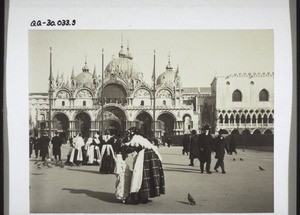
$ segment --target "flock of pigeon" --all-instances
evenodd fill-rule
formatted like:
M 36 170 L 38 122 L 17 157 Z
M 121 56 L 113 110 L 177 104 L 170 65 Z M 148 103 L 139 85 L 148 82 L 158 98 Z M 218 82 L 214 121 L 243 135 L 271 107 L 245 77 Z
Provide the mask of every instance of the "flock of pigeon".
M 52 158 L 49 158 L 45 159 L 45 161 L 37 161 L 33 164 L 36 164 L 38 169 L 42 169 L 44 167 L 48 168 L 52 168 L 54 166 L 62 168 L 64 168 L 64 166 L 62 162 L 63 161 L 54 161 L 56 160 Z

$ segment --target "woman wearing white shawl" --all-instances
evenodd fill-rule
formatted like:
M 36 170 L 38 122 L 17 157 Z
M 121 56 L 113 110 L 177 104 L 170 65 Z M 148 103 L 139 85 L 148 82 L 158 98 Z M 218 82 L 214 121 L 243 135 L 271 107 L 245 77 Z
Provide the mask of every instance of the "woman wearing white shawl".
M 148 198 L 153 198 L 165 193 L 165 187 L 164 174 L 161 162 L 162 158 L 156 147 L 150 143 L 150 141 L 140 135 L 139 134 L 139 130 L 136 128 L 129 128 L 128 133 L 130 140 L 129 142 L 125 143 L 126 146 L 134 148 L 137 153 L 135 160 L 132 178 L 131 183 L 130 194 L 130 198 L 128 198 L 127 203 L 137 204 L 140 203 L 146 203 L 149 201 Z
M 72 148 L 72 150 L 69 162 L 74 165 L 74 164 L 78 165 L 83 161 L 82 150 L 82 146 L 86 145 L 84 143 L 83 137 L 82 139 L 81 134 L 80 132 L 74 139 L 73 141 L 74 148 Z
M 99 162 L 100 163 L 100 167 L 99 172 L 107 174 L 114 173 L 115 167 L 115 162 L 116 158 L 115 153 L 113 149 L 113 144 L 115 143 L 116 139 L 111 135 L 110 134 L 108 129 L 102 137 L 102 143 Z
M 92 138 L 90 137 L 87 142 L 85 148 L 86 146 L 88 161 L 87 159 L 87 164 L 91 165 L 95 164 L 99 164 L 97 163 L 100 162 L 100 150 L 99 148 L 100 144 L 99 135 L 95 133 L 94 138 Z

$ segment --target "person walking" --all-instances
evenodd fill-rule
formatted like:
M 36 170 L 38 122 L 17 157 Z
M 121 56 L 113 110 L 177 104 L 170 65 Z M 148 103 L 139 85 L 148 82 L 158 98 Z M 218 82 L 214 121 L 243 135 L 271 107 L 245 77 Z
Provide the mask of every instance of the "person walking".
M 182 152 L 183 156 L 185 153 L 188 155 L 190 151 L 190 138 L 189 134 L 185 133 L 187 134 L 184 134 L 182 143 L 183 147 Z
M 225 135 L 225 133 L 223 129 L 221 129 L 220 128 L 219 133 L 215 140 L 215 150 L 214 148 L 215 153 L 215 157 L 217 160 L 214 169 L 217 173 L 218 171 L 219 173 L 218 168 L 221 167 L 222 173 L 225 174 L 225 167 L 224 163 L 225 149 L 228 153 L 228 146 L 227 141 L 225 141 L 224 133 Z
M 35 137 L 34 136 L 33 143 L 33 147 L 35 154 L 35 158 L 38 158 L 39 156 L 39 152 L 40 148 L 39 143 L 39 138 Z
M 212 150 L 213 138 L 211 137 L 209 125 L 205 125 L 202 129 L 203 133 L 202 132 L 199 136 L 198 143 L 200 155 L 200 169 L 202 174 L 204 171 L 204 165 L 206 162 L 206 168 L 205 168 L 207 173 L 209 174 L 213 173 L 210 171 L 211 159 L 211 154 Z
M 56 130 L 55 135 L 52 139 L 51 142 L 53 146 L 52 148 L 54 157 L 57 162 L 60 161 L 61 163 L 61 147 L 63 143 L 63 140 L 60 136 L 59 138 L 59 134 Z
M 167 136 L 167 144 L 170 149 L 171 144 L 172 144 L 171 140 L 171 136 Z
M 49 149 L 50 138 L 49 138 L 47 133 L 45 131 L 42 136 L 42 137 L 39 138 L 40 152 L 40 156 L 42 157 L 42 161 L 45 161 L 46 157 L 49 156 L 49 152 L 48 147 Z
M 200 160 L 199 157 L 200 157 L 199 152 L 198 142 L 198 138 L 196 130 L 192 130 L 191 135 L 189 138 L 190 148 L 189 146 L 190 150 L 190 154 L 189 156 L 190 162 L 189 166 L 194 166 L 194 159 L 196 158 Z

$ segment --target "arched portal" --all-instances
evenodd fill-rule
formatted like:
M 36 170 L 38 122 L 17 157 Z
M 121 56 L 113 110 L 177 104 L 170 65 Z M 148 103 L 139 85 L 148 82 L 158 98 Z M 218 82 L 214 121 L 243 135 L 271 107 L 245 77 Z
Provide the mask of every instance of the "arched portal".
M 127 101 L 126 100 L 127 95 L 126 91 L 123 86 L 122 86 L 118 84 L 112 83 L 114 84 L 108 84 L 108 85 L 104 87 L 103 94 L 104 102 L 105 104 L 110 103 L 118 103 L 123 105 L 126 104 Z
M 239 134 L 239 131 L 236 129 L 232 130 L 231 133 L 232 135 L 236 135 Z
M 109 106 L 104 108 L 103 117 L 103 129 L 102 126 L 102 117 L 101 110 L 98 115 L 98 120 L 100 124 L 99 129 L 100 127 L 100 131 L 105 132 L 103 131 L 107 129 L 113 134 L 118 135 L 122 135 L 125 133 L 126 129 L 126 116 L 123 110 L 118 107 L 113 106 Z
M 264 132 L 264 134 L 272 135 L 273 133 L 270 129 L 266 129 Z
M 158 129 L 159 129 L 161 133 L 160 135 L 173 135 L 174 133 L 174 129 L 175 119 L 173 115 L 169 113 L 164 113 L 160 115 L 159 114 L 158 121 Z
M 54 115 L 52 119 L 53 125 L 53 129 L 57 131 L 62 138 L 67 139 L 69 135 L 69 120 L 67 116 L 65 114 L 61 113 L 58 113 Z
M 75 116 L 75 129 L 77 132 L 81 132 L 83 138 L 89 137 L 90 136 L 91 120 L 90 116 L 86 113 L 85 112 L 81 112 Z
M 137 115 L 136 119 L 138 123 L 138 127 L 140 128 L 142 135 L 146 138 L 151 138 L 152 136 L 152 122 L 153 122 L 152 118 L 150 114 L 146 112 L 141 112 L 141 113 Z

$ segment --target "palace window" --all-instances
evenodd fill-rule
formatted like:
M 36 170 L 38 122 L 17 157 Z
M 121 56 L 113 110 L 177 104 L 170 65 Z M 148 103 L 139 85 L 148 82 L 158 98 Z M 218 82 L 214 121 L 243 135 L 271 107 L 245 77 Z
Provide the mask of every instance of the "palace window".
M 235 90 L 232 95 L 232 100 L 233 102 L 238 101 L 242 101 L 242 94 L 240 90 Z
M 164 99 L 163 101 L 163 105 L 166 105 L 166 101 Z
M 62 101 L 62 106 L 65 106 L 65 101 Z
M 83 101 L 83 106 L 86 106 L 86 101 Z
M 144 106 L 144 100 L 142 100 L 140 105 L 143 106 Z
M 259 96 L 259 101 L 269 101 L 269 94 L 267 90 L 265 89 L 264 89 L 260 91 Z

